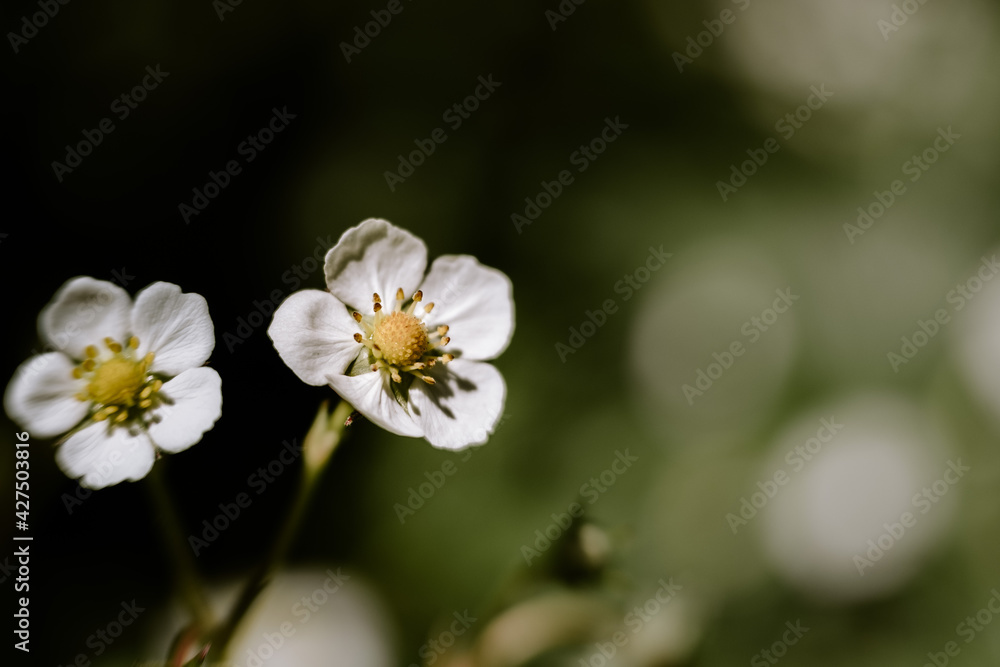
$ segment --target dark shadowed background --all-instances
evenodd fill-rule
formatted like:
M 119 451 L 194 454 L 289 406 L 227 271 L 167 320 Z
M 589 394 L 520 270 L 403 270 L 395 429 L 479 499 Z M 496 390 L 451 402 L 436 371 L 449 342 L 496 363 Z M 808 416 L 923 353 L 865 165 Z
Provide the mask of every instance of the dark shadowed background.
M 344 230 L 371 216 L 387 219 L 425 239 L 431 256 L 467 252 L 513 280 L 517 325 L 511 346 L 496 362 L 509 385 L 505 417 L 488 444 L 469 453 L 442 452 L 360 421 L 337 452 L 289 560 L 297 567 L 342 568 L 369 589 L 393 665 L 432 664 L 420 648 L 454 612 L 470 611 L 481 633 L 498 605 L 572 590 L 622 610 L 614 623 L 569 637 L 519 665 L 602 665 L 600 649 L 631 610 L 671 578 L 683 591 L 616 649 L 616 665 L 921 665 L 935 659 L 965 666 L 997 664 L 1000 588 L 1000 285 L 996 274 L 1000 19 L 996 2 L 803 1 L 434 3 L 412 0 L 366 3 L 276 2 L 13 2 L 3 6 L 6 142 L 0 268 L 6 296 L 1 374 L 6 378 L 40 346 L 36 316 L 64 281 L 80 274 L 116 281 L 132 293 L 159 280 L 206 297 L 218 338 L 210 363 L 223 377 L 223 415 L 197 446 L 160 461 L 188 532 L 195 535 L 242 491 L 253 500 L 195 559 L 208 581 L 243 576 L 263 556 L 288 507 L 298 462 L 262 487 L 253 475 L 304 434 L 329 389 L 306 386 L 280 361 L 266 334 L 270 311 L 296 288 L 324 288 L 320 258 Z M 84 498 L 55 465 L 50 442 L 31 439 L 31 653 L 14 664 L 69 665 L 81 654 L 98 665 L 153 662 L 172 588 L 171 568 L 145 482 L 121 484 Z M 526 555 L 574 500 L 587 509 L 597 574 L 581 578 Z M 146 609 L 110 646 L 92 639 L 132 599 Z M 625 450 L 639 461 L 609 484 L 593 485 Z M 13 444 L 0 459 L 2 497 L 13 496 Z M 418 490 L 450 461 L 457 471 L 424 499 Z M 0 560 L 12 552 L 13 517 L 0 533 Z M 934 490 L 946 469 L 958 460 L 970 470 Z M 7 559 L 0 577 L 11 601 L 16 574 Z M 901 537 L 890 530 L 905 510 L 917 517 Z M 780 649 L 796 620 L 810 631 Z M 552 610 L 526 626 L 523 633 L 562 617 Z M 20 429 L 7 420 L 3 442 Z

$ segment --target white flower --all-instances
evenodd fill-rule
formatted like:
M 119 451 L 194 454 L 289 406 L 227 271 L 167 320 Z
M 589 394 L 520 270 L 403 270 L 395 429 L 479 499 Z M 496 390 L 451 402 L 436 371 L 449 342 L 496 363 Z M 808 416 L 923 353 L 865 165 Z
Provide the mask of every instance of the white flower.
M 34 357 L 20 365 L 7 389 L 3 403 L 9 416 L 36 437 L 47 438 L 70 432 L 55 454 L 58 465 L 70 477 L 81 478 L 81 485 L 96 489 L 144 477 L 151 468 L 158 450 L 174 454 L 198 442 L 221 415 L 221 379 L 216 371 L 202 367 L 215 347 L 214 330 L 205 299 L 198 294 L 183 294 L 177 285 L 157 281 L 137 294 L 134 304 L 126 291 L 113 283 L 79 276 L 66 282 L 39 315 L 39 330 L 51 351 Z
M 370 420 L 394 434 L 425 438 L 436 447 L 453 450 L 485 442 L 496 426 L 503 410 L 506 388 L 500 372 L 484 361 L 497 357 L 507 346 L 513 333 L 514 319 L 511 281 L 501 271 L 483 266 L 473 256 L 447 255 L 436 258 L 426 276 L 427 250 L 422 240 L 384 220 L 370 219 L 345 232 L 325 258 L 325 272 L 328 291 L 304 290 L 292 294 L 276 311 L 268 333 L 282 359 L 302 381 L 316 386 L 327 384 Z

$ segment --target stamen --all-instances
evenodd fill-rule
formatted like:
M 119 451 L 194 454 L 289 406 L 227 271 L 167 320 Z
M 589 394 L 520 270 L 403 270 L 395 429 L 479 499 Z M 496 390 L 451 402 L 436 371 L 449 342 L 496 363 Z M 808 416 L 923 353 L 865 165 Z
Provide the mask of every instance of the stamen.
M 359 312 L 355 311 L 352 314 L 353 318 L 357 321 L 355 322 L 361 323 L 363 318 L 361 314 Z
M 153 393 L 153 389 L 152 385 L 146 385 L 141 391 L 139 395 L 140 399 L 147 399 Z
M 92 372 L 96 365 L 95 361 L 91 358 L 84 361 L 81 365 L 84 372 Z
M 398 371 L 395 367 L 389 367 L 391 373 L 391 377 L 393 381 L 397 383 L 401 383 L 402 379 Z
M 374 312 L 377 313 L 382 310 L 382 306 L 380 302 L 375 302 L 373 308 Z
M 76 379 L 81 379 L 83 371 L 80 367 L 75 367 L 72 371 L 72 377 Z
M 431 302 L 424 307 L 424 310 L 425 314 L 429 313 L 433 310 L 435 303 Z
M 85 354 L 88 358 L 92 359 L 97 357 L 99 353 L 95 345 L 90 345 L 85 348 Z
M 93 418 L 96 421 L 103 421 L 116 412 L 118 412 L 119 408 L 117 405 L 110 405 L 106 406 L 96 413 Z M 127 412 L 124 411 L 120 414 L 123 414 L 127 416 Z
M 152 399 L 148 398 L 145 398 L 147 399 L 141 400 L 138 404 L 140 408 L 147 408 L 151 407 L 152 403 Z
M 104 340 L 105 345 L 113 352 L 117 354 L 121 353 L 123 349 L 121 345 L 109 337 L 106 337 Z
M 413 296 L 413 300 L 414 302 L 418 302 L 422 301 L 422 299 L 423 295 L 421 290 L 418 290 Z
M 435 385 L 436 383 L 435 379 L 432 377 L 424 375 L 418 375 L 422 381 L 429 385 Z
M 358 343 L 362 343 L 363 339 L 363 338 L 360 333 L 355 333 L 353 337 L 356 342 Z
M 163 381 L 158 379 L 155 379 L 152 385 L 153 387 L 153 392 L 158 392 L 163 385 Z
M 114 423 L 120 423 L 127 419 L 128 415 L 127 411 L 120 411 L 114 418 Z M 140 403 L 141 407 L 149 407 L 148 405 L 144 406 Z M 149 402 L 151 406 L 151 401 L 145 401 L 143 403 Z
M 373 293 L 373 303 L 377 304 L 381 303 L 381 299 L 378 293 Z
M 442 325 L 437 328 L 437 334 L 442 337 L 446 335 L 450 329 L 448 325 Z
M 134 349 L 134 350 L 138 349 L 140 343 L 138 338 L 135 336 L 129 337 L 129 339 L 127 344 L 129 348 Z
M 454 355 L 450 354 L 441 355 L 440 359 L 443 363 L 447 363 L 455 359 Z
M 396 300 L 400 302 L 405 301 L 405 295 L 401 287 L 397 288 L 396 299 Z

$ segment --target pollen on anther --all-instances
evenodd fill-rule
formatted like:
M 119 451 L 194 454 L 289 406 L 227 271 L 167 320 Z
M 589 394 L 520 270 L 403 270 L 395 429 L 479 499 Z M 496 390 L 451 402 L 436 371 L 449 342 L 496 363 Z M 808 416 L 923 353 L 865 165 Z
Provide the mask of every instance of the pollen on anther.
M 413 296 L 413 301 L 418 302 L 422 301 L 422 299 L 423 295 L 421 290 L 418 290 Z
M 396 299 L 397 301 L 401 302 L 405 300 L 405 294 L 401 287 L 397 288 Z
M 382 308 L 382 306 L 380 302 L 375 302 L 373 308 L 374 312 L 378 313 Z
M 449 326 L 447 325 L 441 325 L 436 330 L 438 335 L 443 337 L 447 334 L 449 330 Z
M 355 310 L 352 314 L 352 315 L 356 322 L 361 323 L 363 318 L 361 314 Z
M 360 333 L 355 333 L 353 337 L 354 339 L 357 343 L 361 343 L 363 339 L 363 338 Z
M 381 299 L 378 293 L 374 293 L 373 296 L 373 303 L 377 304 L 381 303 Z

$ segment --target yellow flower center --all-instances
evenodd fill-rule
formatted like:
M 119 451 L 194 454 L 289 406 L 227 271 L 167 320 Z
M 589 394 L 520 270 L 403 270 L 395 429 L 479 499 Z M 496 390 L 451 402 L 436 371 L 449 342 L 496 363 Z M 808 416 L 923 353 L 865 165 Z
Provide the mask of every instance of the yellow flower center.
M 87 389 L 94 402 L 105 405 L 115 405 L 124 406 L 136 403 L 136 398 L 145 381 L 145 369 L 142 362 L 137 363 L 132 359 L 116 356 L 104 362 L 97 367 L 93 378 L 88 385 Z
M 105 350 L 100 350 L 92 344 L 85 349 L 85 360 L 72 371 L 73 378 L 88 380 L 85 389 L 76 396 L 78 400 L 92 403 L 96 409 L 91 416 L 96 422 L 111 418 L 113 422 L 120 423 L 129 418 L 130 414 L 137 416 L 161 400 L 157 394 L 162 385 L 162 381 L 151 376 L 149 371 L 155 355 L 151 352 L 140 359 L 135 356 L 140 342 L 133 335 L 124 346 L 109 338 L 104 339 Z
M 405 366 L 418 362 L 428 348 L 428 336 L 424 324 L 414 316 L 401 311 L 395 311 L 384 318 L 374 329 L 372 336 L 372 342 L 381 349 L 383 357 L 390 365 L 399 366 Z
M 402 372 L 409 373 L 428 384 L 435 385 L 435 379 L 421 372 L 439 363 L 448 363 L 455 357 L 450 354 L 439 354 L 434 351 L 448 344 L 451 340 L 446 335 L 449 329 L 447 325 L 440 325 L 430 334 L 422 318 L 433 310 L 434 304 L 421 305 L 423 294 L 419 291 L 415 293 L 409 305 L 404 309 L 405 297 L 401 287 L 397 290 L 395 306 L 391 312 L 385 313 L 378 293 L 373 295 L 373 316 L 365 317 L 354 311 L 353 316 L 364 332 L 354 334 L 355 341 L 367 347 L 374 362 L 370 365 L 372 371 L 386 372 L 394 382 L 402 383 Z

